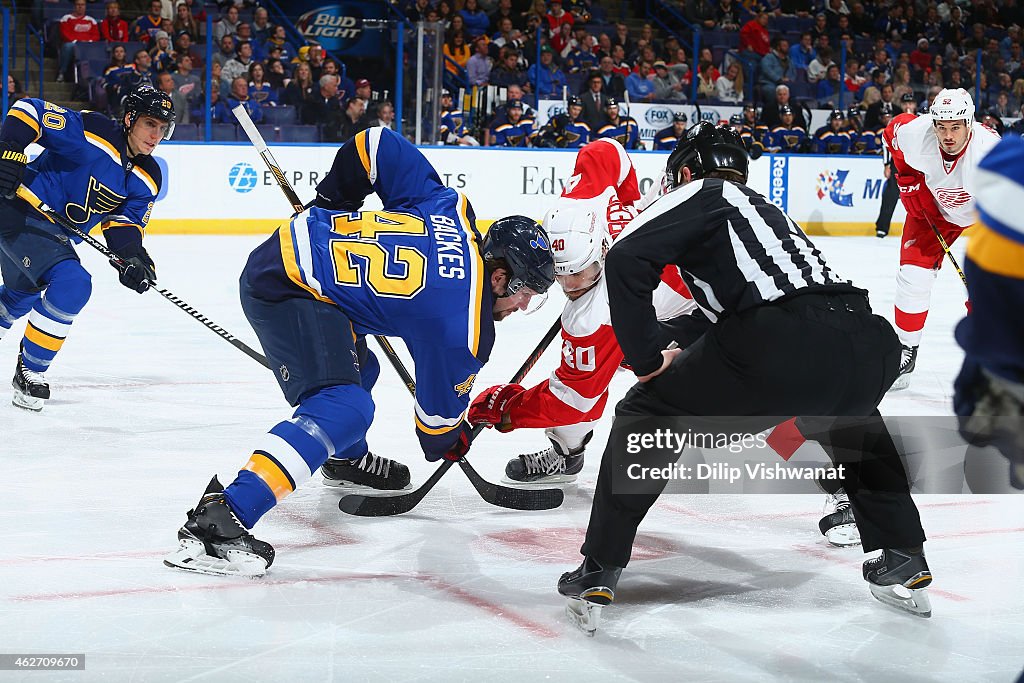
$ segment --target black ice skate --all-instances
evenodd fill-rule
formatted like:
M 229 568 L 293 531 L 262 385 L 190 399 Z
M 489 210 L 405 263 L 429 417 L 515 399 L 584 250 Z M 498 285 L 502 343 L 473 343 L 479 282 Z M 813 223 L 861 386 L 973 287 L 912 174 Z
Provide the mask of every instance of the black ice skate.
M 178 532 L 179 549 L 164 559 L 164 565 L 203 573 L 254 577 L 263 576 L 274 560 L 275 552 L 271 545 L 252 536 L 233 513 L 224 497 L 223 488 L 215 475 L 195 509 L 189 511 L 186 523 Z
M 45 400 L 50 399 L 50 389 L 43 374 L 27 369 L 24 365 L 22 355 L 19 351 L 16 369 L 12 383 L 14 390 L 12 401 L 13 405 L 21 408 L 38 412 L 42 410 Z
M 584 453 L 586 444 L 593 433 L 590 433 L 580 446 L 565 453 L 562 448 L 554 439 L 550 439 L 552 446 L 539 452 L 520 455 L 508 462 L 506 466 L 504 483 L 522 486 L 544 486 L 552 484 L 571 483 L 575 481 L 584 464 Z
M 883 549 L 882 554 L 875 558 L 865 561 L 863 565 L 863 575 L 874 597 L 885 604 L 907 611 L 917 616 L 931 617 L 931 604 L 925 589 L 933 579 L 923 553 L 910 553 L 903 550 Z
M 902 350 L 898 377 L 891 387 L 891 390 L 901 390 L 906 388 L 909 384 L 909 376 L 915 369 L 918 350 L 917 346 L 912 347 L 903 345 Z
M 350 459 L 329 458 L 321 468 L 324 483 L 329 486 L 345 488 L 353 492 L 398 491 L 410 489 L 410 473 L 408 467 L 401 463 L 368 452 L 360 459 Z
M 595 634 L 599 624 L 601 609 L 614 601 L 614 593 L 622 568 L 610 566 L 606 567 L 591 557 L 586 557 L 580 567 L 571 572 L 563 573 L 558 583 L 558 592 L 568 598 L 566 613 L 571 623 L 590 637 Z
M 848 547 L 860 544 L 860 535 L 848 497 L 843 489 L 839 489 L 836 493 L 827 495 L 826 508 L 826 514 L 819 520 L 819 529 L 829 543 L 838 547 Z

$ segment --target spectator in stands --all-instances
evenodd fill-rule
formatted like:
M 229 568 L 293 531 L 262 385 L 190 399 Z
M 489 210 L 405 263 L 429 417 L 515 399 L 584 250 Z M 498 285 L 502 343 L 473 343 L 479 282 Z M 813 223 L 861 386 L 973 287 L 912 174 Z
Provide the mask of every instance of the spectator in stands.
M 186 31 L 180 31 L 175 35 L 174 50 L 178 57 L 185 54 L 191 57 L 193 69 L 201 70 L 204 68 L 205 64 L 204 60 L 205 52 L 199 45 L 194 43 L 190 34 Z
M 827 69 L 825 78 L 820 80 L 817 85 L 816 96 L 817 102 L 820 107 L 832 109 L 836 108 L 840 106 L 840 93 L 843 86 L 838 65 L 831 63 Z
M 878 129 L 882 111 L 887 108 L 891 112 L 895 110 L 896 101 L 894 98 L 894 91 L 892 84 L 886 83 L 879 87 L 880 97 L 878 101 L 868 106 L 865 112 L 864 127 L 873 130 Z
M 390 101 L 384 100 L 379 103 L 377 107 L 377 117 L 369 122 L 369 127 L 385 127 L 396 131 L 395 113 L 394 106 Z
M 629 75 L 625 80 L 626 90 L 629 94 L 630 100 L 636 102 L 649 103 L 655 99 L 655 88 L 654 84 L 649 77 L 652 71 L 652 66 L 650 62 L 643 61 L 638 64 L 637 71 Z
M 262 106 L 276 106 L 278 103 L 277 93 L 265 77 L 265 67 L 260 62 L 251 62 L 248 72 L 249 81 L 248 84 L 248 97 Z
M 707 0 L 687 0 L 684 9 L 684 17 L 692 24 L 700 25 L 703 29 L 707 30 L 714 29 L 716 25 L 718 17 L 718 10 L 717 3 Z
M 908 92 L 913 92 L 913 88 L 911 84 L 910 68 L 906 64 L 902 64 L 895 67 L 892 78 L 891 83 L 893 87 L 893 101 L 898 101 L 901 96 Z
M 782 106 L 792 106 L 790 89 L 786 85 L 781 84 L 776 87 L 773 98 L 765 103 L 762 109 L 760 120 L 763 125 L 767 126 L 769 130 L 781 125 L 782 122 L 779 111 Z M 806 130 L 808 124 L 804 119 L 802 112 L 795 111 L 795 120 L 798 125 Z
M 760 64 L 758 85 L 765 100 L 770 100 L 778 85 L 786 85 L 795 79 L 796 72 L 789 58 L 789 45 L 787 39 L 777 36 L 772 43 L 772 50 L 761 60 Z
M 238 26 L 235 37 L 237 43 L 249 42 L 252 50 L 253 61 L 262 61 L 265 57 L 262 46 L 258 46 L 253 42 L 251 25 L 247 22 L 241 21 Z
M 873 18 L 868 15 L 862 2 L 854 2 L 851 8 L 850 14 L 848 19 L 850 31 L 857 37 L 863 37 L 868 36 L 874 31 Z
M 658 60 L 653 63 L 654 74 L 651 82 L 654 88 L 654 94 L 655 100 L 664 102 L 677 103 L 685 102 L 687 98 L 683 90 L 683 86 L 677 75 L 671 71 L 663 60 Z
M 489 39 L 485 36 L 480 36 L 474 40 L 474 53 L 469 59 L 466 66 L 469 84 L 471 86 L 482 86 L 487 84 L 491 70 L 493 67 L 493 61 L 489 55 Z
M 507 17 L 512 21 L 514 27 L 522 30 L 525 26 L 525 20 L 521 13 L 514 11 L 512 7 L 512 0 L 499 0 L 497 7 L 489 16 L 487 30 L 483 33 L 486 35 L 492 35 L 499 31 L 498 26 L 500 19 Z
M 745 61 L 756 66 L 760 64 L 761 59 L 771 51 L 771 39 L 767 28 L 768 20 L 768 14 L 762 11 L 745 24 L 740 31 L 740 41 L 739 46 L 741 58 Z
M 211 100 L 210 109 L 211 123 L 234 123 L 234 118 L 229 110 L 225 101 L 220 98 L 220 87 L 218 82 L 214 81 L 211 87 L 210 96 Z M 205 100 L 201 98 L 197 102 L 196 106 L 190 110 L 191 119 L 202 124 L 205 123 Z
M 872 87 L 878 90 L 880 94 L 883 85 L 885 85 L 887 80 L 885 72 L 880 69 L 876 69 L 871 72 L 872 79 L 862 84 L 857 96 L 863 100 L 864 94 L 867 89 Z
M 268 82 L 275 91 L 277 91 L 279 101 L 283 94 L 287 80 L 287 75 L 280 59 L 276 58 L 268 58 L 264 64 L 265 68 L 265 75 Z
M 874 75 L 875 70 L 879 70 L 884 73 L 886 82 L 890 79 L 892 74 L 893 65 L 886 50 L 884 49 L 875 49 L 872 60 L 865 64 L 865 71 Z
M 603 90 L 603 80 L 600 74 L 596 72 L 589 77 L 586 91 L 580 95 L 582 107 L 582 117 L 593 132 L 605 123 L 604 111 L 609 97 Z
M 448 31 L 443 48 L 443 52 L 446 58 L 445 64 L 446 70 L 457 77 L 463 69 L 465 69 L 471 56 L 470 49 L 466 43 L 465 34 L 460 30 Z
M 301 119 L 304 124 L 314 125 L 319 124 L 323 126 L 322 138 L 326 142 L 334 142 L 338 141 L 339 132 L 342 125 L 343 110 L 338 95 L 338 80 L 335 76 L 325 75 L 319 81 L 319 90 L 303 101 L 301 115 Z M 308 70 L 308 64 L 300 64 L 296 69 L 297 75 L 304 66 Z
M 260 46 L 261 52 L 268 39 L 270 38 L 273 26 L 269 23 L 269 16 L 267 10 L 263 7 L 257 7 L 254 11 L 253 21 L 251 27 L 252 35 L 252 39 L 256 45 Z
M 156 31 L 161 30 L 162 19 L 161 14 L 162 5 L 161 0 L 152 0 L 149 4 L 149 13 L 138 18 L 131 25 L 129 32 L 132 41 L 142 42 L 145 46 L 150 46 L 152 36 Z
M 313 74 L 314 79 L 318 79 L 323 75 L 324 67 L 324 49 L 317 43 L 312 43 L 299 49 L 300 55 L 304 49 L 306 52 L 306 58 Z
M 615 25 L 615 35 L 611 37 L 613 46 L 619 45 L 623 48 L 625 55 L 631 53 L 635 48 L 635 42 L 630 36 L 628 26 L 624 23 L 620 22 Z
M 159 72 L 172 70 L 175 64 L 176 56 L 170 44 L 170 38 L 168 34 L 162 30 L 155 33 L 152 42 L 152 46 L 150 50 L 150 54 L 154 71 Z
M 812 34 L 813 42 L 816 48 L 820 48 L 822 38 L 829 39 L 829 29 L 826 15 L 823 13 L 819 13 L 815 15 L 813 25 L 810 30 Z
M 317 86 L 307 63 L 300 63 L 296 67 L 289 82 L 287 83 L 282 100 L 284 104 L 301 108 L 304 102 L 315 94 Z M 337 84 L 335 81 L 334 86 L 336 96 Z
M 126 43 L 129 39 L 129 31 L 127 22 L 120 15 L 120 4 L 115 0 L 111 0 L 106 3 L 106 14 L 104 18 L 100 23 L 100 34 L 102 39 L 108 42 L 115 43 Z
M 807 70 L 811 62 L 816 58 L 817 54 L 813 44 L 812 36 L 810 32 L 803 32 L 800 36 L 800 40 L 798 44 L 791 46 L 789 50 L 789 57 L 793 66 L 797 69 Z
M 62 43 L 60 48 L 57 81 L 62 83 L 74 60 L 74 45 L 79 42 L 95 42 L 101 40 L 99 25 L 95 18 L 86 15 L 86 0 L 75 0 L 72 12 L 63 16 L 58 24 Z
M 644 43 L 652 48 L 656 53 L 660 53 L 662 51 L 663 47 L 660 40 L 655 37 L 653 27 L 650 23 L 645 23 L 641 26 L 639 37 L 637 42 L 644 41 Z
M 219 41 L 220 50 L 213 55 L 212 59 L 213 63 L 218 64 L 222 67 L 229 61 L 235 58 L 236 52 L 235 38 L 231 35 L 224 35 Z
M 177 89 L 171 74 L 166 71 L 160 71 L 157 77 L 157 89 L 163 92 L 169 96 L 174 106 L 174 120 L 176 125 L 185 124 L 190 123 L 190 111 L 187 100 Z
M 615 62 L 611 56 L 600 59 L 599 68 L 599 74 L 603 81 L 603 91 L 607 96 L 619 99 L 624 96 L 626 88 L 625 80 L 623 76 L 615 70 Z
M 742 69 L 739 62 L 733 61 L 728 66 L 725 73 L 718 78 L 715 83 L 715 94 L 713 95 L 716 99 L 738 105 L 743 101 L 744 86 Z
M 466 0 L 464 7 L 459 12 L 465 23 L 465 29 L 469 36 L 474 37 L 485 34 L 491 21 L 486 13 L 479 7 L 478 0 Z
M 358 97 L 353 97 L 347 103 L 342 120 L 342 125 L 339 132 L 337 142 L 344 142 L 350 139 L 360 132 L 367 129 L 368 122 L 365 116 L 365 101 Z
M 567 56 L 573 47 L 572 24 L 565 23 L 560 26 L 560 30 L 552 36 L 549 42 L 551 46 L 559 55 L 563 59 Z M 511 19 L 508 24 L 511 25 Z
M 710 73 L 712 83 L 720 77 L 721 73 L 714 63 L 714 57 L 711 48 L 705 46 L 700 49 L 698 61 L 698 72 L 702 63 L 711 64 L 712 69 Z
M 121 88 L 122 80 L 128 76 L 134 70 L 134 66 L 127 62 L 127 53 L 124 45 L 119 44 L 113 46 L 111 50 L 111 60 L 104 70 L 103 76 L 104 84 L 104 91 L 106 95 L 108 107 L 119 105 L 122 97 Z
M 213 23 L 213 36 L 215 41 L 220 42 L 224 36 L 233 36 L 237 34 L 237 28 L 240 22 L 239 13 L 238 8 L 233 5 L 227 8 L 218 21 Z
M 856 58 L 850 57 L 846 63 L 846 68 L 844 76 L 844 83 L 848 92 L 856 93 L 860 91 L 862 86 L 868 81 L 862 74 L 860 70 L 860 63 Z
M 179 54 L 175 72 L 171 74 L 176 90 L 184 96 L 191 110 L 198 106 L 197 100 L 202 97 L 203 92 L 201 78 L 192 70 L 193 60 L 188 54 Z
M 245 77 L 240 76 L 235 78 L 231 82 L 231 91 L 227 99 L 227 106 L 229 110 L 233 110 L 237 106 L 242 105 L 254 123 L 258 123 L 262 121 L 263 117 L 261 106 L 255 101 L 250 98 L 248 92 L 248 83 Z M 237 123 L 237 121 L 232 113 L 230 123 Z
M 329 74 L 335 75 L 339 79 L 338 84 L 338 97 L 343 106 L 351 97 L 355 96 L 358 90 L 357 83 L 348 77 L 341 74 L 340 66 L 335 60 L 332 59 L 325 61 L 322 75 Z M 369 91 L 368 87 L 369 81 L 366 81 L 367 95 L 365 99 L 369 99 Z M 361 81 L 367 79 L 360 79 Z
M 234 91 L 234 80 L 247 74 L 250 66 L 253 62 L 252 55 L 252 45 L 248 42 L 239 42 L 236 51 L 236 56 L 223 65 L 223 76 L 232 81 L 232 91 Z
M 13 74 L 8 74 L 7 84 L 8 96 L 8 102 L 11 104 L 23 98 L 27 97 L 27 93 L 23 91 L 20 84 L 14 76 Z
M 561 99 L 563 88 L 567 86 L 567 80 L 565 74 L 553 63 L 554 53 L 550 45 L 545 45 L 541 48 L 540 63 L 530 66 L 526 73 L 528 81 L 533 84 L 535 93 L 538 98 L 555 99 Z
M 827 68 L 835 62 L 832 59 L 832 49 L 826 45 L 817 50 L 817 56 L 808 64 L 807 71 L 807 80 L 811 83 L 816 83 L 826 77 Z
M 211 62 L 211 69 L 212 81 L 217 84 L 222 93 L 229 93 L 231 88 L 230 82 L 226 79 L 223 76 L 222 66 L 216 62 Z
M 565 11 L 562 6 L 562 0 L 550 0 L 550 8 L 545 17 L 548 25 L 549 35 L 553 35 L 559 31 L 560 26 L 564 23 L 574 24 L 574 16 L 570 13 Z
M 716 94 L 716 78 L 714 78 L 714 65 L 710 62 L 703 61 L 698 64 L 697 79 L 697 99 L 706 100 L 714 98 Z
M 200 34 L 200 30 L 198 25 L 191 13 L 190 8 L 185 4 L 179 4 L 176 9 L 176 15 L 172 25 L 175 35 L 177 35 L 182 31 L 187 32 L 192 41 L 197 41 Z
M 518 68 L 519 52 L 512 48 L 505 47 L 501 50 L 498 63 L 492 70 L 489 76 L 489 84 L 500 87 L 507 87 L 513 84 L 526 88 L 527 80 L 524 72 Z
M 120 111 L 120 101 L 130 92 L 143 82 L 153 85 L 155 74 L 151 69 L 152 63 L 149 53 L 144 49 L 140 49 L 135 53 L 132 68 L 122 74 L 118 89 L 119 99 L 115 102 L 110 103 L 113 109 Z
M 431 4 L 430 0 L 415 0 L 415 2 L 411 8 L 405 11 L 407 18 L 412 22 L 425 21 L 427 13 L 431 8 Z
M 287 39 L 285 26 L 281 25 L 276 25 L 271 30 L 271 36 L 264 45 L 264 52 L 269 55 L 274 47 L 281 49 L 281 53 L 279 57 L 284 63 L 289 63 L 295 60 L 297 56 L 297 50 Z

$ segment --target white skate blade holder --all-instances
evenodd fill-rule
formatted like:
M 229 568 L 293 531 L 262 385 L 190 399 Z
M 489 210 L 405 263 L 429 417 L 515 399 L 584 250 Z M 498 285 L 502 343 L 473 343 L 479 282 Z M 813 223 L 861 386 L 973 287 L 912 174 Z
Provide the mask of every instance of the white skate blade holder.
M 899 584 L 888 586 L 880 586 L 869 582 L 868 586 L 873 596 L 882 603 L 924 618 L 930 618 L 932 614 L 930 601 L 925 588 L 917 589 L 909 589 Z
M 534 489 L 545 488 L 553 486 L 564 486 L 575 483 L 578 477 L 575 474 L 571 475 L 560 474 L 558 475 L 550 475 L 534 481 L 527 482 L 514 480 L 505 475 L 500 482 L 513 488 L 527 489 Z
M 900 391 L 908 388 L 910 381 L 910 373 L 898 376 L 888 391 Z
M 45 399 L 31 396 L 23 392 L 15 385 L 12 398 L 12 404 L 17 407 L 35 412 L 41 411 L 44 407 Z
M 228 551 L 229 559 L 219 558 L 207 554 L 204 544 L 197 540 L 181 539 L 179 549 L 164 558 L 164 565 L 205 574 L 236 576 L 255 578 L 264 576 L 266 572 L 266 563 L 264 559 L 254 554 L 240 551 Z
M 570 622 L 588 637 L 593 637 L 595 634 L 599 625 L 601 612 L 603 605 L 591 602 L 578 598 L 568 598 L 565 610 L 568 618 Z
M 861 542 L 860 535 L 855 523 L 838 525 L 830 529 L 825 533 L 825 537 L 829 544 L 838 547 L 847 547 L 858 546 Z
M 324 485 L 338 490 L 346 494 L 352 494 L 383 497 L 393 496 L 414 490 L 411 482 L 402 489 L 380 489 L 322 476 L 321 478 Z

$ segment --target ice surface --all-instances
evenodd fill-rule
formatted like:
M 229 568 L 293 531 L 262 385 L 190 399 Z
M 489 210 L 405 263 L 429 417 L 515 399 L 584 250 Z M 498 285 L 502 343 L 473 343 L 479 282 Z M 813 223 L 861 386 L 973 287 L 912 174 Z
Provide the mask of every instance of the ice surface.
M 6 476 L 0 511 L 1 652 L 86 653 L 86 672 L 0 673 L 0 680 L 223 681 L 475 680 L 870 681 L 1012 681 L 1024 665 L 1024 520 L 1020 496 L 919 496 L 934 574 L 932 620 L 897 613 L 872 599 L 860 576 L 861 551 L 829 547 L 817 531 L 821 496 L 665 496 L 644 523 L 635 555 L 596 638 L 588 639 L 568 625 L 555 584 L 560 573 L 576 566 L 608 420 L 598 427 L 582 477 L 558 511 L 527 513 L 490 508 L 455 467 L 410 515 L 384 519 L 352 518 L 337 510 L 338 493 L 310 480 L 258 525 L 256 535 L 276 545 L 278 560 L 262 581 L 189 574 L 164 567 L 160 558 L 175 546 L 175 533 L 214 472 L 229 482 L 262 432 L 290 413 L 270 373 L 151 292 L 140 297 L 118 285 L 114 271 L 86 246 L 78 251 L 94 276 L 94 295 L 49 374 L 54 397 L 39 415 L 19 410 L 0 395 L 0 456 Z M 259 348 L 237 304 L 237 275 L 258 237 L 152 237 L 147 240 L 164 285 L 246 342 Z M 949 414 L 952 382 L 962 358 L 950 332 L 964 312 L 962 284 L 947 265 L 939 278 L 912 386 L 884 401 L 886 415 Z M 875 310 L 891 317 L 898 238 L 816 238 L 836 271 L 871 290 Z M 410 464 L 416 485 L 433 470 L 416 447 L 408 393 L 385 363 L 375 397 L 378 413 L 369 439 L 375 451 Z M 477 381 L 477 389 L 507 380 L 558 313 L 562 297 L 557 293 L 539 314 L 503 321 L 491 362 Z M 540 431 L 486 434 L 473 446 L 471 461 L 483 475 L 497 482 L 509 456 L 546 446 Z M 0 354 L 12 372 L 22 323 L 0 343 Z M 535 383 L 555 366 L 557 350 L 553 347 L 529 377 Z M 613 385 L 614 397 L 624 394 L 630 378 L 621 372 Z

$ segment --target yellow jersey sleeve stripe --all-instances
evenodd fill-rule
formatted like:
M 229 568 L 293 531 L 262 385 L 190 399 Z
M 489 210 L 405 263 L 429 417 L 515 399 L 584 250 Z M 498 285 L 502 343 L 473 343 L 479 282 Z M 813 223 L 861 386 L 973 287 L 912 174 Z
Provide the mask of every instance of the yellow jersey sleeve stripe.
M 294 490 L 294 485 L 289 476 L 277 462 L 261 451 L 254 451 L 243 469 L 252 472 L 266 484 L 279 502 Z
M 29 126 L 36 133 L 33 142 L 37 141 L 41 136 L 41 129 L 39 123 L 27 113 L 17 108 L 11 108 L 8 113 L 12 116 Z
M 45 203 L 37 196 L 25 185 L 21 185 L 17 190 L 17 194 L 20 198 L 31 206 L 44 218 L 51 223 L 55 223 L 55 221 L 41 209 L 36 207 L 41 205 L 45 207 Z
M 84 131 L 84 135 L 88 142 L 106 153 L 113 161 L 121 166 L 122 162 L 119 152 L 107 141 L 101 137 L 94 134 L 89 131 Z
M 354 143 L 356 147 L 358 155 L 368 179 L 371 177 L 371 172 L 370 161 L 367 148 L 367 131 L 362 131 L 355 136 Z
M 142 169 L 135 165 L 131 171 L 144 182 L 155 197 L 158 194 L 159 190 L 155 181 L 152 176 Z
M 985 271 L 1003 276 L 1020 279 L 1024 279 L 1024 244 L 1012 240 L 994 231 L 984 223 L 979 221 L 970 233 L 970 239 L 967 246 L 967 256 Z
M 457 206 L 459 218 L 466 237 L 469 268 L 471 280 L 469 298 L 469 307 L 467 313 L 467 345 L 472 355 L 476 357 L 479 349 L 480 335 L 480 320 L 484 281 L 483 283 L 484 270 L 480 248 L 478 244 L 467 214 L 467 198 L 460 192 Z
M 433 436 L 445 434 L 459 427 L 459 424 L 450 426 L 434 427 L 430 427 L 426 425 L 420 420 L 418 416 L 414 416 L 416 426 L 419 431 Z
M 281 249 L 281 254 L 286 273 L 291 281 L 312 295 L 318 300 L 329 303 L 333 303 L 330 299 L 323 296 L 307 284 L 303 278 L 299 267 L 294 243 L 292 237 L 291 223 L 279 227 L 278 233 Z
M 52 336 L 40 330 L 29 322 L 25 330 L 24 337 L 33 343 L 47 350 L 56 352 L 60 350 L 65 339 Z

